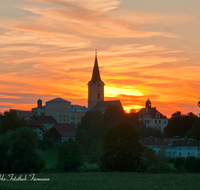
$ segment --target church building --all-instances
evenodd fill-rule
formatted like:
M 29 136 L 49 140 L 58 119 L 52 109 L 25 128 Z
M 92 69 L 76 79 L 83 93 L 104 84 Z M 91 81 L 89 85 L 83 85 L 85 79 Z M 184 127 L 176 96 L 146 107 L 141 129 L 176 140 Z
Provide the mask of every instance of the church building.
M 106 101 L 104 101 L 104 85 L 105 85 L 103 81 L 101 80 L 99 66 L 98 67 L 97 50 L 95 54 L 95 59 L 94 64 L 92 76 L 91 80 L 89 81 L 87 85 L 88 85 L 88 108 L 91 109 L 95 110 L 99 110 L 103 112 L 107 109 L 109 105 L 120 106 L 122 107 L 120 100 Z

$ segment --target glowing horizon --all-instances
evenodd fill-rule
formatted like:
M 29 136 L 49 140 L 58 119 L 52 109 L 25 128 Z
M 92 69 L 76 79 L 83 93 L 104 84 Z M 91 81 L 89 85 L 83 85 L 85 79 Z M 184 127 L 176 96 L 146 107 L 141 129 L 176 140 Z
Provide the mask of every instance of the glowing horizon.
M 192 4 L 186 0 L 166 1 L 153 0 L 149 2 L 145 0 L 136 1 L 122 0 L 87 0 L 83 1 L 77 0 L 19 0 L 17 4 L 14 0 L 1 1 L 0 14 L 0 47 L 1 51 L 0 60 L 0 111 L 14 109 L 29 110 L 36 105 L 37 99 L 42 99 L 43 103 L 53 98 L 60 97 L 79 105 L 87 106 L 87 83 L 91 78 L 96 48 L 98 52 L 98 60 L 102 79 L 105 84 L 105 100 L 112 100 L 119 99 L 126 111 L 133 109 L 137 110 L 144 107 L 146 101 L 149 97 L 153 107 L 157 107 L 158 111 L 169 117 L 176 111 L 180 111 L 185 114 L 191 112 L 198 114 L 200 110 L 197 105 L 200 94 L 200 76 L 198 71 L 200 66 L 200 59 L 198 43 L 200 24 L 199 26 L 200 13 L 198 9 L 200 2 L 196 1 Z

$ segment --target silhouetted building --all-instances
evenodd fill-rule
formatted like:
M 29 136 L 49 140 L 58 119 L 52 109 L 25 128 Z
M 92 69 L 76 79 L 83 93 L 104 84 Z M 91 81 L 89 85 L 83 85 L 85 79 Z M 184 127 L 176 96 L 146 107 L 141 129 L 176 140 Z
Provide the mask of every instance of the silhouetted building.
M 168 121 L 167 117 L 160 113 L 156 108 L 157 107 L 151 107 L 151 101 L 148 99 L 145 104 L 145 108 L 143 108 L 137 112 L 139 117 L 139 120 L 147 127 L 151 127 L 157 129 L 158 129 L 162 132 L 164 132 L 164 128 L 167 126 L 168 122 Z
M 99 110 L 103 112 L 107 109 L 109 105 L 114 105 L 118 106 L 118 105 L 122 106 L 120 100 L 104 101 L 104 85 L 105 85 L 103 81 L 101 80 L 100 73 L 99 69 L 97 55 L 97 51 L 95 54 L 95 58 L 93 70 L 92 77 L 90 81 L 89 81 L 87 85 L 88 85 L 88 108 L 91 109 L 95 110 Z

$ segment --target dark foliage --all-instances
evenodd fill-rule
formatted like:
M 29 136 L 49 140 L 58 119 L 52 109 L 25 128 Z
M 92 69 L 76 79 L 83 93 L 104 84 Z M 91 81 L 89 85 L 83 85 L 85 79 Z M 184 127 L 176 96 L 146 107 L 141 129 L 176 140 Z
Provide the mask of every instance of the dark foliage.
M 5 135 L 1 135 L 0 140 L 0 154 L 3 159 L 4 157 L 4 161 L 1 162 L 0 167 L 0 172 L 5 173 L 39 173 L 44 167 L 46 163 L 46 161 L 44 158 L 37 149 L 37 140 L 38 136 L 37 133 L 29 128 L 24 127 L 20 127 L 22 128 L 19 128 L 15 131 L 8 131 Z
M 178 170 L 176 171 L 183 172 L 185 169 L 185 158 L 181 157 L 177 157 L 174 162 L 174 168 Z
M 16 111 L 9 111 L 11 112 L 5 111 L 3 115 L 1 115 L 0 120 L 0 134 L 4 134 L 9 130 L 10 130 L 14 131 L 20 127 L 24 127 L 28 125 L 27 124 L 25 120 L 22 120 L 17 118 L 17 114 Z
M 197 159 L 195 157 L 189 156 L 191 157 L 187 157 L 186 160 L 185 165 L 185 169 L 190 172 L 196 172 Z
M 57 167 L 59 171 L 64 172 L 74 172 L 78 171 L 79 167 L 83 165 L 83 161 L 84 161 L 82 152 L 81 147 L 78 143 L 79 142 L 74 141 L 73 139 L 69 138 L 68 141 L 66 141 L 60 149 L 58 155 L 58 160 Z
M 187 133 L 187 137 L 193 138 L 199 140 L 200 140 L 200 118 L 196 118 L 196 119 L 193 123 L 192 127 Z
M 105 152 L 100 160 L 100 169 L 103 171 L 119 171 L 123 172 L 128 171 L 132 172 L 135 171 L 140 171 L 141 166 L 143 161 L 142 156 L 143 150 L 144 150 L 143 146 L 139 142 L 139 138 L 138 134 L 136 130 L 130 123 L 125 120 L 122 120 L 115 124 L 111 127 L 108 130 L 105 136 L 105 138 L 103 142 L 103 148 Z
M 180 113 L 182 112 L 177 112 L 173 114 L 169 121 L 168 125 L 164 128 L 165 133 L 171 138 L 174 136 L 177 136 L 184 137 L 189 129 L 191 129 L 194 121 L 196 120 L 197 116 L 191 112 L 186 115 L 182 114 Z

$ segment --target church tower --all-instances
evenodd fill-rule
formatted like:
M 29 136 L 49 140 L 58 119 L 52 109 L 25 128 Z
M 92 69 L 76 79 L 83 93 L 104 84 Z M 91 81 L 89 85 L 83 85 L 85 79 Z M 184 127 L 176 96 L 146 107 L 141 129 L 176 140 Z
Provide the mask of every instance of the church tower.
M 97 56 L 97 50 L 95 53 L 95 59 L 93 71 L 92 75 L 92 79 L 88 82 L 88 108 L 93 109 L 99 100 L 100 101 L 104 101 L 104 83 L 101 79 L 100 74 L 98 63 Z

